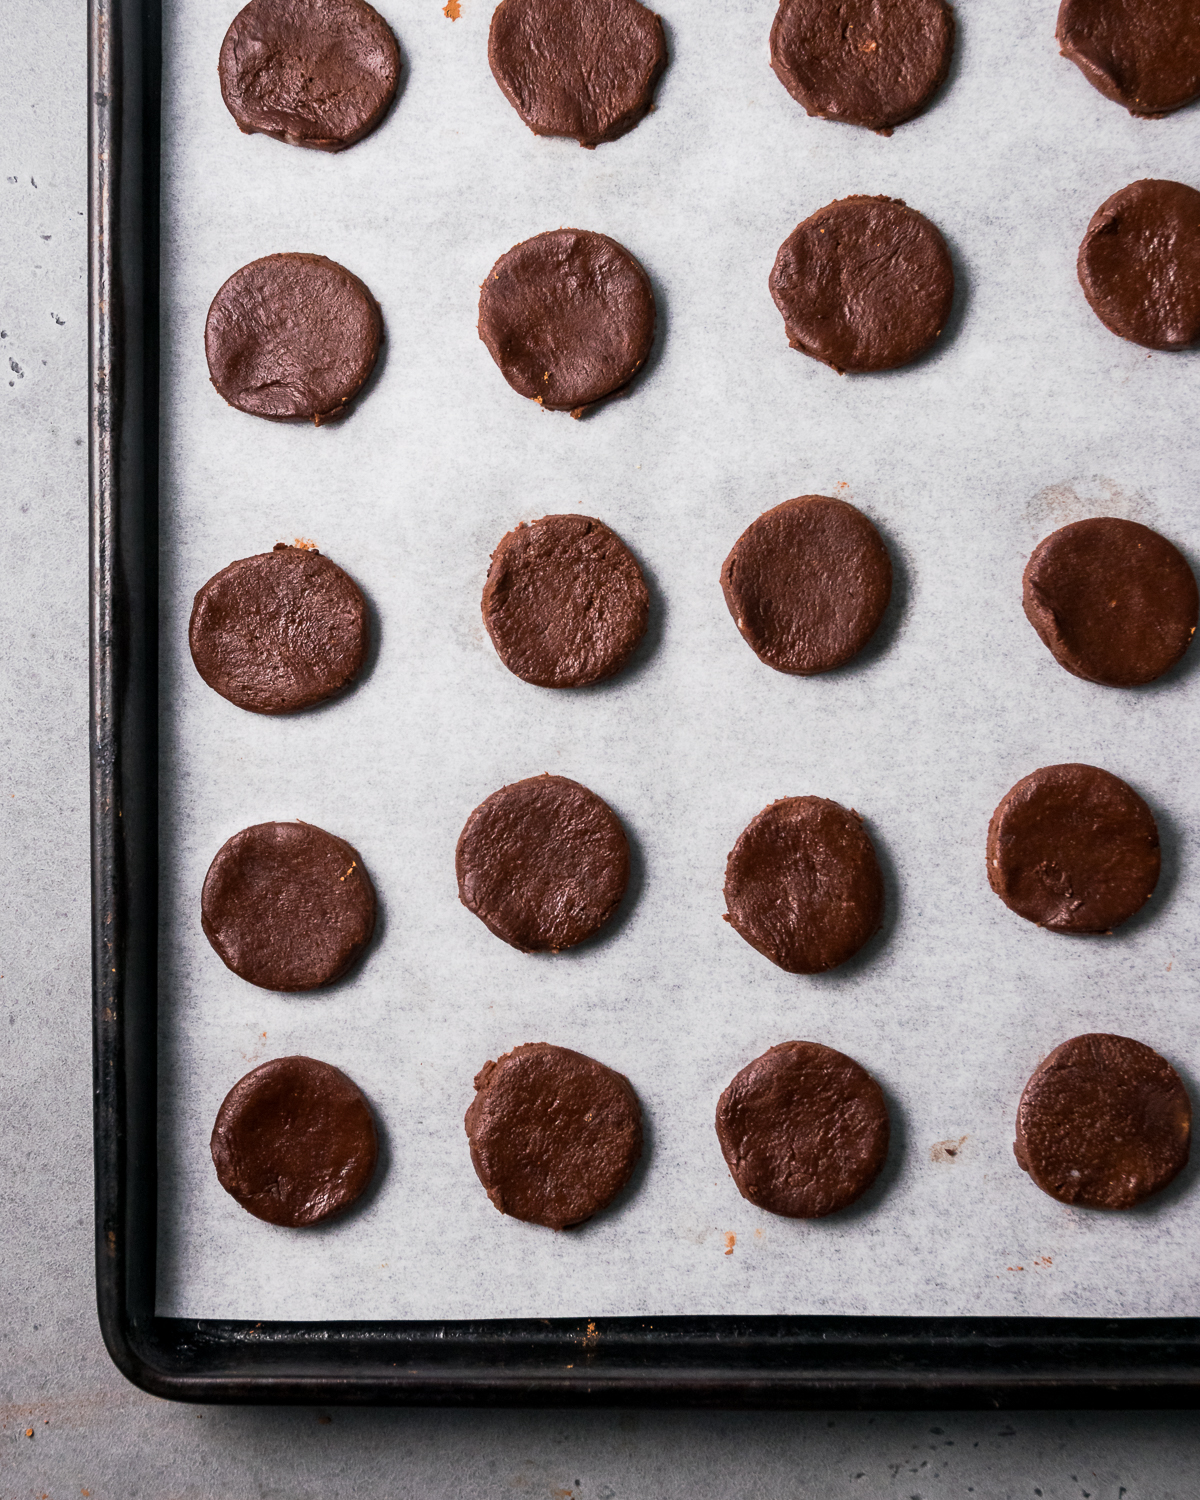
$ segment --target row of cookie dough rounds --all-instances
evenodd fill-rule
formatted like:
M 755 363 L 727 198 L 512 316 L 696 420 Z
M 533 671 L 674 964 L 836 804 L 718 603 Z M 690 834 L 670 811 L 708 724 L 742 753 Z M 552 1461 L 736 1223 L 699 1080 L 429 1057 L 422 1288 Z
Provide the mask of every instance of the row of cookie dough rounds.
M 829 204 L 798 226 L 780 249 L 770 283 L 792 345 L 842 372 L 896 369 L 930 348 L 946 325 L 955 287 L 949 253 L 938 229 L 899 200 L 859 195 Z M 642 266 L 615 241 L 589 231 L 558 230 L 521 243 L 498 261 L 482 290 L 479 331 L 512 386 L 550 409 L 580 412 L 625 388 L 648 356 L 655 329 L 653 294 Z M 322 256 L 284 253 L 250 263 L 224 283 L 210 309 L 205 341 L 213 383 L 231 405 L 267 418 L 327 420 L 343 412 L 372 372 L 383 331 L 378 305 L 358 277 Z M 385 113 L 399 79 L 400 53 L 388 26 L 364 0 L 252 0 L 232 23 L 222 48 L 220 73 L 226 101 L 242 128 L 333 151 L 360 139 Z M 916 112 L 946 75 L 954 27 L 944 0 L 849 0 L 835 9 L 819 0 L 783 0 L 772 33 L 772 65 L 810 112 L 885 128 Z M 666 57 L 660 22 L 635 0 L 504 0 L 494 13 L 489 54 L 500 85 L 537 131 L 576 134 L 537 117 L 538 107 L 579 116 L 581 92 L 614 101 L 637 75 L 636 97 L 622 101 L 588 145 L 621 133 L 643 115 Z M 1096 315 L 1118 335 L 1156 350 L 1186 348 L 1200 337 L 1200 194 L 1182 183 L 1149 179 L 1131 184 L 1107 200 L 1092 219 L 1078 255 L 1079 278 Z M 1200 92 L 1200 26 L 1191 7 L 1173 0 L 1063 0 L 1058 38 L 1096 86 L 1137 113 L 1156 115 L 1180 106 Z M 894 116 L 879 113 L 881 97 L 916 89 Z
M 620 818 L 597 794 L 569 777 L 543 774 L 499 788 L 470 814 L 456 844 L 455 866 L 459 899 L 498 939 L 524 953 L 560 953 L 594 937 L 611 921 L 625 897 L 630 871 L 629 843 Z M 309 992 L 332 983 L 353 968 L 375 933 L 375 888 L 358 852 L 348 842 L 312 824 L 284 821 L 251 825 L 226 840 L 212 860 L 201 890 L 201 926 L 212 947 L 228 968 L 253 985 L 283 993 Z M 1157 826 L 1148 805 L 1124 782 L 1101 768 L 1073 763 L 1040 768 L 1017 783 L 998 804 L 988 828 L 986 868 L 991 888 L 1012 911 L 1035 925 L 1064 934 L 1108 934 L 1142 908 L 1158 884 L 1161 860 Z M 885 887 L 875 849 L 860 815 L 825 797 L 786 797 L 768 805 L 744 828 L 725 862 L 725 920 L 753 949 L 790 974 L 826 973 L 851 959 L 881 929 Z
M 560 1231 L 585 1221 L 611 1204 L 629 1182 L 643 1151 L 642 1109 L 629 1079 L 596 1060 L 560 1046 L 533 1042 L 518 1047 L 481 1068 L 464 1122 L 475 1172 L 499 1212 Z M 1188 1162 L 1192 1105 L 1185 1086 L 1170 1062 L 1137 1040 L 1110 1034 L 1086 1034 L 1063 1043 L 1039 1064 L 1023 1091 L 1017 1112 L 1014 1151 L 1018 1164 L 1043 1191 L 1066 1205 L 1110 1210 L 1132 1208 L 1169 1184 Z M 737 1073 L 718 1100 L 715 1125 L 721 1150 L 741 1196 L 769 1213 L 812 1220 L 846 1209 L 873 1184 L 888 1157 L 891 1122 L 879 1084 L 853 1058 L 817 1042 L 792 1041 L 774 1047 Z M 359 1088 L 336 1066 L 294 1055 L 262 1064 L 236 1083 L 220 1107 L 211 1138 L 211 1153 L 221 1185 L 251 1214 L 273 1224 L 306 1228 L 339 1214 L 361 1197 L 377 1171 L 377 1135 L 372 1109 Z
M 375 130 L 395 99 L 401 71 L 400 48 L 387 22 L 364 0 L 251 0 L 234 18 L 223 41 L 218 67 L 223 100 L 241 130 L 332 153 L 345 149 Z M 648 113 L 668 58 L 662 21 L 637 0 L 502 0 L 492 15 L 487 53 L 494 78 L 524 123 L 537 135 L 573 138 L 588 149 L 626 134 Z M 944 0 L 840 0 L 782 0 L 770 31 L 770 64 L 782 84 L 810 116 L 858 125 L 885 135 L 923 110 L 948 76 L 955 37 L 954 13 Z M 1055 34 L 1062 50 L 1095 88 L 1136 115 L 1157 118 L 1200 96 L 1200 27 L 1187 0 L 1062 0 Z
M 933 347 L 946 327 L 954 297 L 954 272 L 948 247 L 934 224 L 898 199 L 857 195 L 829 203 L 797 226 L 780 247 L 768 282 L 792 347 L 840 372 L 869 373 L 905 366 Z M 627 390 L 649 357 L 655 337 L 656 309 L 650 278 L 632 254 L 605 234 L 565 227 L 521 241 L 497 261 L 480 289 L 478 332 L 510 387 L 548 410 L 582 412 Z M 250 262 L 228 278 L 215 295 L 206 319 L 205 350 L 212 384 L 230 406 L 265 419 L 328 422 L 344 414 L 373 373 L 384 332 L 380 306 L 364 283 L 346 268 L 320 255 L 286 251 Z M 1140 179 L 1111 196 L 1091 219 L 1076 262 L 1080 282 L 1093 311 L 1112 332 L 1145 347 L 1169 352 L 1188 348 L 1200 340 L 1200 191 L 1179 182 Z
M 210 687 L 243 710 L 272 715 L 296 712 L 327 700 L 357 680 L 369 653 L 369 615 L 363 594 L 346 572 L 307 542 L 234 561 L 197 591 L 189 624 L 189 646 L 195 666 Z M 731 618 L 760 661 L 782 673 L 809 677 L 835 670 L 852 660 L 871 640 L 885 615 L 892 591 L 892 564 L 886 545 L 871 521 L 846 500 L 804 495 L 768 510 L 744 531 L 721 566 L 720 583 Z M 1194 635 L 1200 613 L 1200 592 L 1187 559 L 1170 541 L 1143 524 L 1100 516 L 1071 524 L 1042 539 L 1023 570 L 1022 595 L 1025 615 L 1060 665 L 1077 677 L 1113 688 L 1143 686 L 1157 680 L 1182 658 Z M 622 539 L 599 519 L 582 515 L 550 515 L 504 535 L 491 557 L 480 606 L 484 623 L 501 662 L 530 685 L 555 689 L 580 688 L 610 679 L 627 665 L 647 631 L 651 600 L 642 569 Z

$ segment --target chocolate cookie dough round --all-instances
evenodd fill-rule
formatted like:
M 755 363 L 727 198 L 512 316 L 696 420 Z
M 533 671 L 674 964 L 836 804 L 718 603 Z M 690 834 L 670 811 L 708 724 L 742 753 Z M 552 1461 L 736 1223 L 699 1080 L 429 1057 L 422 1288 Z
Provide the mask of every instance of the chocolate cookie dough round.
M 363 595 L 348 574 L 316 550 L 278 544 L 273 551 L 235 561 L 212 577 L 195 595 L 189 626 L 189 646 L 196 669 L 211 688 L 241 708 L 261 714 L 286 714 L 307 708 L 334 696 L 357 677 L 365 661 L 369 642 L 368 615 Z
M 1018 1107 L 1014 1153 L 1019 1165 L 1044 1192 L 1063 1203 L 1101 1209 L 1127 1209 L 1135 1206 L 1166 1186 L 1188 1162 L 1192 1108 L 1190 1098 L 1178 1074 L 1164 1058 L 1140 1042 L 1120 1035 L 1096 1033 L 1077 1036 L 1055 1048 L 1030 1077 Z
M 723 1155 L 742 1197 L 771 1213 L 793 1218 L 815 1219 L 843 1210 L 859 1198 L 874 1181 L 887 1158 L 890 1130 L 888 1111 L 879 1085 L 857 1062 L 840 1052 L 812 1041 L 792 1041 L 773 1047 L 740 1071 L 722 1094 L 716 1110 L 716 1130 Z
M 493 554 L 482 598 L 483 620 L 499 657 L 510 671 L 527 682 L 549 688 L 579 687 L 610 678 L 622 669 L 646 631 L 650 601 L 642 570 L 626 545 L 610 528 L 594 518 L 576 515 L 550 515 L 506 533 Z
M 1023 576 L 1023 604 L 1027 618 L 1060 665 L 1082 679 L 1110 686 L 1131 687 L 1155 681 L 1181 658 L 1194 635 L 1200 613 L 1200 593 L 1188 562 L 1171 542 L 1143 524 L 1118 518 L 1091 518 L 1065 526 L 1043 540 L 1031 555 Z
M 204 881 L 201 901 L 202 929 L 222 961 L 241 977 L 260 987 L 281 992 L 307 992 L 343 976 L 364 950 L 375 928 L 376 892 L 356 850 L 344 840 L 310 824 L 297 821 L 264 823 L 246 828 L 228 840 L 214 858 Z
M 478 332 L 511 388 L 548 409 L 580 415 L 585 408 L 626 388 L 648 356 L 654 339 L 656 310 L 649 279 L 638 261 L 616 241 L 596 232 L 567 228 L 542 233 L 513 247 L 495 263 L 480 291 Z
M 1150 897 L 1159 878 L 1161 859 L 1157 826 L 1148 805 L 1123 781 L 1103 769 L 1084 764 L 1070 763 L 1040 768 L 1014 785 L 996 808 L 987 833 L 987 869 L 991 887 L 1010 909 L 1029 921 L 1053 931 L 1076 934 L 1107 933 L 1136 913 Z
M 642 1114 L 636 1094 L 626 1077 L 581 1053 L 544 1043 L 524 1044 L 484 1066 L 473 1082 L 477 1093 L 464 1118 L 473 1166 L 492 1203 L 503 1214 L 558 1230 L 584 1222 L 609 1205 L 629 1180 L 642 1152 Z
M 720 580 L 726 603 L 741 635 L 765 664 L 781 672 L 808 677 L 844 665 L 864 647 L 880 624 L 891 595 L 892 567 L 888 551 L 874 525 L 856 507 L 837 499 L 809 495 L 790 500 L 761 515 L 742 535 L 724 562 Z
M 779 249 L 769 281 L 772 297 L 782 315 L 790 345 L 841 373 L 881 371 L 904 366 L 935 344 L 948 319 L 954 295 L 954 275 L 950 255 L 942 235 L 930 221 L 902 201 L 881 196 L 856 195 L 827 204 L 796 227 Z
M 806 796 L 777 800 L 757 815 L 741 834 L 727 860 L 724 894 L 728 910 L 725 918 L 751 946 L 789 973 L 814 974 L 830 970 L 852 957 L 881 926 L 883 914 L 883 881 L 876 854 L 858 814 L 822 797 Z
M 1058 15 L 1056 34 L 1063 55 L 1076 64 L 1089 82 L 1105 97 L 1125 106 L 1133 116 L 1159 117 L 1180 108 L 1200 96 L 1200 29 L 1193 0 L 1063 0 Z
M 1100 321 L 1114 334 L 1153 350 L 1170 351 L 1185 349 L 1200 340 L 1200 192 L 1184 183 L 1143 178 L 1107 198 L 1090 221 L 1078 253 L 1077 274 L 1087 300 Z
M 280 1226 L 308 1227 L 340 1214 L 360 1197 L 374 1176 L 378 1154 L 377 1135 L 372 1111 L 364 1095 L 344 1073 L 329 1064 L 303 1056 L 289 1056 L 264 1063 L 243 1077 L 229 1092 L 219 1110 L 209 1146 L 221 1186 L 255 1217 Z
M 246 413 L 273 420 L 307 419 L 317 425 L 341 415 L 368 379 L 375 364 L 383 333 L 379 306 L 365 285 L 345 268 L 323 256 L 288 252 L 268 256 L 243 266 L 223 284 L 210 306 L 205 331 L 205 348 L 212 383 L 227 403 Z
M 658 16 L 636 0 L 502 0 L 492 15 L 488 48 L 489 63 L 496 82 L 526 125 L 537 135 L 573 138 L 588 149 L 616 139 L 631 130 L 651 108 L 655 86 L 667 62 L 663 25 Z
M 559 952 L 596 934 L 613 917 L 628 884 L 630 862 L 627 838 L 619 818 L 606 803 L 587 788 L 568 778 L 544 774 L 507 785 L 491 795 L 470 814 L 456 847 L 456 870 L 460 899 L 497 937 L 523 952 Z
M 877 0 L 843 0 L 835 6 L 824 0 L 782 0 L 770 33 L 770 65 L 783 85 L 811 116 L 863 126 L 884 135 L 921 112 L 948 75 L 955 34 L 954 14 L 944 0 L 892 0 L 884 6 Z
M 399 47 L 387 23 L 365 0 L 251 0 L 232 21 L 221 48 L 218 71 L 225 105 L 244 134 L 262 133 L 294 145 L 332 152 L 342 151 L 372 131 L 382 120 L 395 97 L 401 62 Z

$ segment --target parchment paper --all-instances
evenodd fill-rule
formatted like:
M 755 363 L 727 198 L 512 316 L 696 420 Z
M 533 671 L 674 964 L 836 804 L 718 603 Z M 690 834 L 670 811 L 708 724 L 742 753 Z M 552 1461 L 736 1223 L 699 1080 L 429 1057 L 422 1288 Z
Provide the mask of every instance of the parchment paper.
M 161 1313 L 268 1319 L 738 1313 L 1194 1315 L 1200 1308 L 1200 1200 L 1194 1168 L 1144 1209 L 1116 1216 L 1061 1207 L 1032 1186 L 1012 1158 L 1014 1111 L 1026 1077 L 1051 1047 L 1082 1030 L 1117 1030 L 1163 1051 L 1194 1088 L 1199 1061 L 1196 651 L 1159 685 L 1123 692 L 1079 682 L 1056 665 L 1021 614 L 1020 573 L 1034 544 L 1057 525 L 1092 514 L 1127 515 L 1159 528 L 1197 561 L 1197 355 L 1153 355 L 1106 332 L 1082 299 L 1073 264 L 1086 221 L 1107 195 L 1142 175 L 1196 181 L 1198 111 L 1138 122 L 1093 91 L 1055 49 L 1053 3 L 960 1 L 956 65 L 936 106 L 889 138 L 805 117 L 767 67 L 770 0 L 680 4 L 666 13 L 671 60 L 653 114 L 624 139 L 591 152 L 529 134 L 492 81 L 485 56 L 491 0 L 466 0 L 453 23 L 434 0 L 383 0 L 406 57 L 403 95 L 378 133 L 339 157 L 241 136 L 221 103 L 215 61 L 234 3 L 176 0 L 166 6 L 163 201 Z M 586 1051 L 630 1076 L 646 1109 L 648 1152 L 625 1197 L 589 1226 L 558 1235 L 499 1216 L 473 1175 L 461 1120 L 483 1061 L 529 1039 Z M 801 217 L 855 191 L 900 196 L 937 222 L 956 256 L 956 309 L 936 353 L 898 373 L 844 378 L 789 349 L 766 285 L 776 248 Z M 475 334 L 477 289 L 496 257 L 520 239 L 563 223 L 609 233 L 648 267 L 660 311 L 656 351 L 630 395 L 575 423 L 512 393 Z M 209 386 L 201 334 L 212 294 L 245 261 L 280 249 L 322 252 L 362 276 L 381 302 L 388 336 L 381 371 L 349 419 L 322 429 L 262 422 L 227 408 Z M 374 607 L 379 650 L 359 688 L 317 712 L 273 721 L 239 711 L 205 687 L 187 657 L 186 624 L 194 590 L 230 560 L 306 536 L 358 580 Z M 601 941 L 556 957 L 521 956 L 458 904 L 452 852 L 468 812 L 501 784 L 545 770 L 581 779 L 620 812 L 637 851 L 623 913 Z M 772 1218 L 738 1197 L 711 1123 L 717 1096 L 733 1074 L 772 1043 L 814 1038 L 854 1055 L 887 1089 L 895 1140 L 883 1177 L 855 1209 L 816 1224 Z M 256 989 L 225 970 L 200 932 L 199 889 L 212 854 L 243 825 L 302 817 L 347 838 L 361 853 L 381 895 L 380 935 L 362 966 L 330 992 L 291 998 Z M 1129 780 L 1153 806 L 1163 836 L 1164 876 L 1145 912 L 1107 940 L 1052 936 L 1016 917 L 989 891 L 983 863 L 987 820 L 1006 789 L 1040 764 L 1096 763 Z M 854 666 L 815 680 L 786 678 L 760 664 L 737 634 L 717 584 L 720 563 L 743 528 L 768 507 L 805 492 L 844 495 L 878 523 L 897 565 L 895 601 L 878 639 Z M 491 548 L 519 520 L 572 509 L 604 518 L 637 552 L 653 585 L 653 626 L 632 670 L 596 690 L 554 693 L 523 685 L 498 662 L 481 624 L 479 600 Z M 386 1136 L 385 1165 L 366 1203 L 324 1230 L 291 1232 L 254 1221 L 216 1183 L 207 1141 L 222 1096 L 256 1062 L 299 1051 L 338 1064 L 368 1093 Z M 886 928 L 851 964 L 815 979 L 780 972 L 721 922 L 724 861 L 743 825 L 774 797 L 824 794 L 862 812 L 887 870 Z

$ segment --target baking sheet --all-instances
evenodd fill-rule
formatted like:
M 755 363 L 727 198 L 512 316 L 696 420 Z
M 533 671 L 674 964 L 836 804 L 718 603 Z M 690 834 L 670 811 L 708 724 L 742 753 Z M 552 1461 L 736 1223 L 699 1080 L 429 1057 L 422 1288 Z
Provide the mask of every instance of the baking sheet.
M 455 22 L 432 0 L 383 3 L 406 57 L 402 96 L 379 132 L 340 157 L 240 136 L 220 101 L 215 59 L 234 4 L 169 0 L 164 30 L 160 1240 L 158 1313 L 175 1316 L 310 1319 L 793 1313 L 1179 1315 L 1200 1312 L 1196 1168 L 1143 1209 L 1114 1216 L 1063 1207 L 1034 1189 L 1012 1160 L 1013 1113 L 1025 1078 L 1050 1047 L 1085 1029 L 1130 1033 L 1167 1055 L 1194 1090 L 1199 1072 L 1196 656 L 1153 687 L 1123 693 L 1080 682 L 1057 667 L 1021 615 L 1020 574 L 1033 544 L 1061 523 L 1098 513 L 1141 519 L 1199 560 L 1196 424 L 1200 355 L 1155 355 L 1110 336 L 1083 302 L 1073 264 L 1087 218 L 1108 194 L 1141 175 L 1193 179 L 1199 112 L 1137 122 L 1095 93 L 1055 51 L 1053 5 L 960 0 L 956 65 L 936 106 L 889 138 L 806 118 L 767 68 L 771 3 L 687 4 L 665 14 L 671 60 L 653 114 L 625 139 L 592 152 L 530 135 L 492 82 L 485 57 L 491 0 L 463 0 Z M 901 196 L 939 224 L 956 257 L 957 304 L 940 348 L 916 367 L 845 379 L 789 349 L 766 283 L 777 246 L 801 217 L 853 191 Z M 577 1047 L 628 1074 L 647 1112 L 647 1152 L 631 1186 L 611 1212 L 560 1235 L 497 1215 L 473 1175 L 461 1122 L 482 1062 L 530 1039 Z M 577 422 L 526 403 L 508 388 L 475 333 L 477 287 L 496 257 L 520 239 L 564 223 L 609 233 L 647 266 L 660 308 L 657 348 L 632 393 Z M 364 681 L 347 697 L 300 717 L 272 721 L 241 712 L 207 689 L 189 663 L 185 632 L 192 594 L 229 560 L 305 536 L 354 575 L 372 603 L 379 645 Z M 381 302 L 388 336 L 378 376 L 347 420 L 322 429 L 262 422 L 228 409 L 209 387 L 201 333 L 211 295 L 245 261 L 282 249 L 331 255 L 364 279 Z M 557 957 L 519 955 L 458 904 L 452 852 L 470 809 L 501 784 L 545 770 L 582 780 L 620 812 L 636 852 L 631 890 L 611 931 Z M 711 1126 L 717 1096 L 735 1072 L 773 1043 L 799 1036 L 846 1050 L 881 1080 L 893 1115 L 893 1151 L 879 1183 L 849 1212 L 812 1224 L 773 1218 L 739 1198 Z M 382 898 L 378 940 L 354 975 L 327 992 L 293 998 L 255 989 L 224 969 L 199 930 L 199 887 L 219 844 L 245 824 L 309 819 L 357 846 Z M 1035 930 L 991 895 L 983 866 L 987 819 L 1009 785 L 1038 766 L 1071 759 L 1100 764 L 1133 783 L 1160 820 L 1164 874 L 1146 910 L 1109 939 L 1072 939 Z M 784 499 L 814 491 L 852 499 L 883 531 L 896 564 L 896 597 L 877 641 L 848 669 L 805 681 L 758 664 L 730 621 L 717 580 L 722 558 L 751 519 Z M 591 691 L 546 693 L 512 678 L 491 650 L 478 609 L 490 549 L 519 520 L 570 510 L 601 516 L 636 550 L 654 590 L 651 632 L 630 671 Z M 314 1232 L 261 1225 L 220 1190 L 207 1151 L 213 1116 L 230 1085 L 258 1061 L 300 1051 L 342 1066 L 370 1096 L 387 1142 L 376 1188 L 350 1215 Z M 885 865 L 885 930 L 849 965 L 808 979 L 778 971 L 721 922 L 724 861 L 740 830 L 771 799 L 809 792 L 860 810 Z

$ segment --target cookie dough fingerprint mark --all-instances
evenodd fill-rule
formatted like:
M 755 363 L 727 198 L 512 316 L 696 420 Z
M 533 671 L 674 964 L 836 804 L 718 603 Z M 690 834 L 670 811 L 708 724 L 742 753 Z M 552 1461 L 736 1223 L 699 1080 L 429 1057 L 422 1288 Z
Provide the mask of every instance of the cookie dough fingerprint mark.
M 724 1256 L 732 1256 L 736 1243 L 736 1234 L 732 1232 L 727 1232 L 724 1236 L 725 1245 Z
M 460 0 L 448 0 L 441 13 L 453 22 L 461 17 L 461 7 Z

